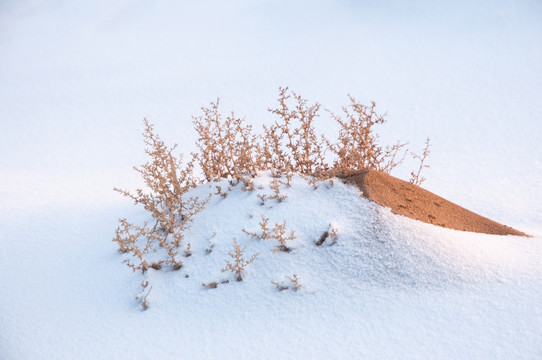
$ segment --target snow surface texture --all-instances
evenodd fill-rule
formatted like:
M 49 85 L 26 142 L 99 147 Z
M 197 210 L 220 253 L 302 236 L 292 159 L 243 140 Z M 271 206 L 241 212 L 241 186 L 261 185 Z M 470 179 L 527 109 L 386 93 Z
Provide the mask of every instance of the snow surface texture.
M 249 358 L 542 358 L 541 314 L 542 196 L 542 5 L 537 1 L 389 1 L 384 5 L 375 1 L 209 1 L 189 2 L 9 0 L 0 2 L 0 174 L 0 355 L 1 359 Z M 201 107 L 220 95 L 225 113 L 232 109 L 255 125 L 272 119 L 265 109 L 275 105 L 277 86 L 286 86 L 336 111 L 350 93 L 366 104 L 373 99 L 390 122 L 380 130 L 383 141 L 410 140 L 413 150 L 421 149 L 426 136 L 431 136 L 433 145 L 425 188 L 485 216 L 534 234 L 535 238 L 500 237 L 445 230 L 396 216 L 366 201 L 339 183 L 316 190 L 298 183 L 287 191 L 289 198 L 270 209 L 259 206 L 257 196 L 235 189 L 224 201 L 216 197 L 189 231 L 194 253 L 180 272 L 148 272 L 152 288 L 149 311 L 142 312 L 134 299 L 141 279 L 126 267 L 111 240 L 119 216 L 144 221 L 146 215 L 111 190 L 114 186 L 131 187 L 139 183 L 129 166 L 145 161 L 140 135 L 144 115 L 157 125 L 157 132 L 185 153 L 195 150 L 191 118 Z M 261 210 L 275 222 L 285 219 L 298 236 L 291 254 L 269 252 L 270 245 L 245 237 L 241 230 L 256 231 Z M 248 267 L 243 283 L 231 282 L 214 289 L 202 289 L 201 283 L 233 277 L 220 271 L 234 235 L 247 247 L 247 253 L 262 252 Z M 331 221 L 340 231 L 334 246 L 312 246 Z M 303 285 L 299 292 L 277 291 L 269 281 L 284 281 L 295 272 Z M 217 245 L 212 254 L 201 253 L 215 230 Z M 337 130 L 323 118 L 319 125 L 323 132 Z M 408 178 L 408 166 L 395 174 Z
M 198 214 L 192 228 L 186 235 L 192 246 L 192 256 L 183 259 L 184 265 L 180 271 L 149 270 L 147 274 L 131 273 L 111 243 L 102 240 L 111 236 L 113 223 L 104 219 L 109 215 L 80 212 L 74 214 L 48 213 L 36 222 L 50 225 L 39 234 L 31 228 L 6 235 L 10 257 L 4 260 L 7 269 L 17 269 L 13 281 L 27 286 L 11 286 L 7 297 L 2 298 L 2 347 L 6 358 L 149 358 L 416 358 L 538 358 L 541 354 L 541 332 L 542 273 L 539 263 L 542 239 L 494 236 L 459 232 L 436 227 L 399 216 L 361 197 L 357 189 L 336 181 L 323 184 L 316 190 L 299 178 L 294 178 L 291 188 L 281 187 L 281 194 L 288 196 L 284 201 L 268 200 L 262 206 L 257 194 L 272 193 L 268 187 L 271 178 L 263 176 L 255 182 L 264 188 L 247 193 L 235 185 L 226 198 L 215 196 L 202 213 Z M 252 239 L 241 230 L 258 233 L 261 214 L 270 218 L 270 225 L 287 220 L 287 228 L 295 230 L 297 238 L 290 243 L 291 252 L 272 252 L 278 241 Z M 246 258 L 259 251 L 257 259 L 245 269 L 242 282 L 236 282 L 232 273 L 221 272 L 232 246 L 233 236 L 246 247 Z M 133 297 L 140 292 L 141 281 L 149 281 L 149 309 L 143 312 Z M 285 277 L 298 275 L 302 286 L 299 291 L 287 290 L 279 292 L 271 281 L 292 285 Z M 314 245 L 330 224 L 338 230 L 335 240 L 327 239 L 321 247 Z M 214 184 L 205 184 L 189 193 L 202 198 L 215 191 Z M 32 247 L 23 249 L 18 243 L 29 231 L 35 240 Z M 229 281 L 215 289 L 203 288 L 202 283 Z M 147 219 L 141 209 L 131 218 Z M 27 268 L 16 264 L 24 258 Z M 72 222 L 83 227 L 73 230 Z M 213 245 L 211 254 L 205 251 Z

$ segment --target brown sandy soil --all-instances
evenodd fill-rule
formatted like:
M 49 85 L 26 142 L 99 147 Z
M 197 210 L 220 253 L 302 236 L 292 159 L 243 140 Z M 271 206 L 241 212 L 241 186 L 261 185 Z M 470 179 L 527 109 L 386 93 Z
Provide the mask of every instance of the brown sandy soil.
M 464 208 L 417 186 L 384 173 L 372 170 L 366 170 L 351 173 L 347 175 L 339 176 L 344 182 L 354 184 L 362 191 L 364 197 L 390 209 L 394 213 L 409 217 L 417 220 L 447 228 L 465 231 L 499 235 L 506 235 L 529 236 L 524 233 L 486 218 Z

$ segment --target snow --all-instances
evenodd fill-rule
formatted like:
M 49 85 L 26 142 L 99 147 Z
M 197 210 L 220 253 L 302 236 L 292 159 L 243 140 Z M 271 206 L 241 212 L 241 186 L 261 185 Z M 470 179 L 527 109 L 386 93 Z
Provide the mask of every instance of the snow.
M 198 2 L 76 1 L 4 1 L 0 6 L 0 157 L 0 352 L 1 359 L 356 358 L 542 358 L 542 270 L 540 263 L 542 251 L 542 160 L 541 116 L 542 100 L 542 7 L 538 1 L 477 1 L 405 2 L 295 1 L 204 1 Z M 259 205 L 258 190 L 249 194 L 235 187 L 225 199 L 214 197 L 187 233 L 193 252 L 180 271 L 149 271 L 146 276 L 131 272 L 111 241 L 120 216 L 142 223 L 148 215 L 111 190 L 116 186 L 132 188 L 140 184 L 131 166 L 145 161 L 140 135 L 143 116 L 155 124 L 158 133 L 185 154 L 195 150 L 191 116 L 219 95 L 225 112 L 232 109 L 255 125 L 272 120 L 266 109 L 275 105 L 277 86 L 286 86 L 337 111 L 349 93 L 366 103 L 374 99 L 382 112 L 388 112 L 388 123 L 380 129 L 383 140 L 410 140 L 413 150 L 421 149 L 428 135 L 433 144 L 425 188 L 481 214 L 537 236 L 530 238 L 492 236 L 447 230 L 400 217 L 361 198 L 356 190 L 337 182 L 314 189 L 298 178 L 284 192 L 289 198 Z M 269 251 L 277 244 L 247 237 L 241 229 L 256 232 L 262 214 L 296 232 L 291 253 Z M 247 267 L 242 283 L 221 271 L 234 237 L 259 257 Z M 270 281 L 284 281 L 295 273 L 300 277 L 301 290 L 278 291 Z M 147 312 L 134 300 L 144 279 L 152 285 Z M 338 229 L 337 244 L 313 245 L 330 224 Z M 230 279 L 215 289 L 203 288 L 200 283 Z M 322 131 L 335 131 L 323 115 L 318 125 Z M 202 195 L 215 190 L 207 184 L 192 191 Z M 264 173 L 257 181 L 266 186 L 271 179 Z M 408 165 L 395 174 L 408 178 Z M 210 241 L 216 244 L 211 254 L 204 253 Z
M 214 197 L 186 234 L 192 246 L 192 256 L 183 259 L 184 265 L 180 271 L 151 270 L 145 275 L 131 272 L 122 262 L 123 257 L 110 242 L 119 208 L 103 208 L 74 212 L 67 209 L 26 214 L 24 222 L 14 213 L 9 232 L 5 234 L 3 266 L 14 277 L 7 280 L 9 297 L 2 297 L 2 345 L 6 358 L 100 358 L 326 358 L 391 357 L 502 358 L 518 357 L 535 358 L 539 356 L 542 289 L 542 273 L 539 263 L 541 238 L 503 237 L 459 232 L 435 227 L 398 216 L 362 198 L 356 189 L 336 181 L 315 190 L 301 179 L 295 177 L 290 188 L 282 187 L 280 192 L 289 196 L 284 201 L 268 200 L 263 206 L 257 195 L 270 189 L 246 192 L 234 186 L 226 198 Z M 270 224 L 287 220 L 287 228 L 296 230 L 297 238 L 291 243 L 291 253 L 269 251 L 277 245 L 277 241 L 252 239 L 241 231 L 258 232 L 261 213 L 270 218 Z M 243 272 L 243 282 L 236 282 L 232 274 L 221 272 L 234 236 L 246 247 L 247 257 L 259 251 L 259 257 Z M 271 281 L 288 283 L 284 276 L 299 275 L 302 287 L 296 292 L 290 290 L 278 291 Z M 141 291 L 141 281 L 150 282 L 149 308 L 144 312 L 133 298 Z M 330 223 L 338 229 L 337 242 L 332 246 L 329 238 L 320 248 L 314 244 Z M 206 183 L 193 190 L 192 195 L 203 197 L 216 189 Z M 201 283 L 230 280 L 214 289 L 203 288 Z M 143 212 L 122 208 L 135 220 L 145 218 Z M 31 236 L 33 246 L 21 246 L 21 240 Z M 263 175 L 257 184 L 267 185 L 271 179 Z M 215 244 L 210 255 L 205 252 L 211 242 Z M 28 223 L 39 224 L 28 229 Z

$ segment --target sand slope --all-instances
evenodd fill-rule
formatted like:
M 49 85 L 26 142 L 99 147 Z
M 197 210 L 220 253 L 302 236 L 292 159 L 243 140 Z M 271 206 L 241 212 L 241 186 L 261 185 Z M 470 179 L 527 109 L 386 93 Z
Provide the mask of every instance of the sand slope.
M 479 215 L 417 186 L 384 173 L 372 170 L 364 170 L 340 176 L 346 183 L 354 184 L 360 188 L 366 198 L 391 209 L 395 213 L 428 223 L 448 228 L 465 231 L 499 235 L 509 235 L 528 236 L 527 234 Z

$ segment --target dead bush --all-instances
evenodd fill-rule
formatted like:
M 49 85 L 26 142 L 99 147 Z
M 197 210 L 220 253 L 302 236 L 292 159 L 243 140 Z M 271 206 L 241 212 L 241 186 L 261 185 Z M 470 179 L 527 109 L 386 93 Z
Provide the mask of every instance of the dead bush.
M 315 242 L 316 246 L 321 246 L 325 242 L 329 235 L 329 233 L 328 231 L 324 231 L 317 242 L 316 243 Z
M 291 230 L 289 237 L 285 235 L 286 231 L 286 220 L 281 224 L 276 223 L 273 229 L 273 238 L 278 239 L 279 243 L 276 248 L 272 249 L 273 252 L 276 252 L 280 251 L 285 252 L 290 252 L 291 250 L 286 244 L 287 241 L 290 241 L 296 239 L 295 231 Z
M 147 259 L 148 254 L 159 250 L 165 253 L 165 257 L 155 262 L 155 267 L 163 264 L 172 265 L 175 269 L 179 269 L 182 263 L 178 256 L 178 249 L 184 238 L 184 231 L 189 228 L 194 216 L 203 209 L 209 198 L 202 200 L 192 197 L 187 198 L 185 194 L 197 184 L 192 175 L 194 159 L 183 166 L 182 155 L 176 158 L 172 153 L 176 146 L 170 148 L 154 133 L 153 126 L 145 119 L 145 129 L 143 133 L 144 142 L 147 146 L 145 150 L 151 159 L 141 166 L 134 168 L 142 177 L 148 189 L 148 193 L 141 189 L 136 189 L 134 194 L 127 190 L 115 188 L 121 194 L 134 200 L 135 204 L 140 204 L 148 211 L 155 222 L 151 228 L 146 222 L 143 226 L 137 226 L 130 223 L 125 219 L 121 219 L 113 241 L 118 242 L 120 251 L 131 253 L 139 263 L 135 264 L 128 261 L 128 265 L 134 270 L 146 271 L 149 266 Z
M 140 304 L 141 305 L 143 310 L 147 310 L 149 305 L 148 301 L 148 297 L 151 291 L 152 291 L 152 287 L 151 285 L 148 291 L 145 291 L 149 284 L 148 281 L 146 281 L 141 283 L 142 291 L 142 293 L 135 298 Z
M 279 88 L 278 108 L 268 110 L 279 117 L 271 126 L 263 126 L 264 132 L 262 136 L 261 156 L 266 168 L 280 174 L 289 174 L 293 173 L 310 174 L 322 173 L 328 170 L 324 155 L 324 140 L 317 137 L 314 126 L 314 121 L 319 115 L 320 104 L 307 105 L 307 100 L 293 92 L 289 93 L 288 88 Z
M 295 240 L 295 231 L 291 231 L 289 236 L 286 236 L 286 220 L 281 224 L 276 222 L 274 226 L 271 230 L 268 226 L 268 221 L 270 220 L 263 215 L 261 215 L 262 220 L 259 224 L 261 229 L 261 233 L 254 233 L 250 232 L 245 229 L 242 230 L 244 233 L 251 237 L 262 240 L 271 239 L 275 239 L 279 241 L 279 243 L 276 248 L 272 249 L 273 252 L 281 251 L 286 252 L 292 251 L 286 244 L 287 241 Z
M 184 250 L 184 255 L 185 257 L 189 257 L 192 256 L 191 248 L 191 244 L 189 242 Z
M 352 171 L 366 169 L 372 169 L 389 173 L 399 164 L 403 161 L 407 151 L 405 148 L 407 144 L 398 142 L 394 145 L 390 146 L 382 147 L 378 144 L 378 135 L 375 131 L 374 126 L 385 123 L 385 115 L 380 115 L 375 112 L 376 105 L 373 101 L 369 107 L 361 104 L 353 97 L 349 95 L 350 105 L 342 108 L 345 118 L 330 111 L 329 112 L 340 126 L 338 141 L 333 144 L 327 140 L 328 147 L 337 157 L 333 163 L 333 170 L 343 174 Z
M 206 248 L 205 251 L 206 254 L 211 254 L 213 250 L 214 247 L 214 243 L 210 243 L 209 247 Z
M 215 194 L 215 195 L 220 196 L 223 198 L 226 198 L 228 194 L 228 193 L 231 189 L 230 187 L 224 192 L 221 187 L 221 186 L 216 185 L 215 187 L 217 190 Z
M 227 179 L 232 187 L 242 182 L 244 190 L 255 190 L 254 178 L 260 170 L 269 170 L 274 178 L 270 183 L 271 194 L 258 194 L 263 206 L 266 200 L 275 200 L 280 203 L 286 199 L 286 195 L 280 193 L 280 185 L 290 186 L 291 177 L 295 174 L 302 176 L 316 189 L 321 181 L 335 175 L 363 169 L 372 169 L 389 173 L 403 161 L 408 151 L 405 143 L 398 142 L 390 146 L 381 146 L 376 129 L 377 125 L 385 124 L 385 115 L 376 114 L 374 101 L 370 106 L 363 105 L 349 95 L 350 104 L 342 108 L 342 115 L 337 115 L 328 111 L 340 127 L 337 140 L 332 141 L 316 132 L 315 123 L 320 115 L 320 103 L 311 104 L 297 93 L 281 87 L 278 96 L 278 106 L 267 110 L 276 118 L 270 126 L 264 125 L 261 134 L 252 133 L 252 127 L 232 113 L 224 118 L 219 111 L 219 100 L 202 109 L 203 114 L 192 118 L 198 137 L 196 145 L 200 153 L 192 155 L 190 161 L 183 163 L 183 155 L 173 156 L 174 147 L 167 147 L 155 132 L 152 125 L 145 119 L 143 137 L 150 160 L 135 169 L 143 178 L 146 189 L 137 189 L 133 192 L 123 189 L 114 189 L 148 211 L 153 220 L 137 226 L 122 218 L 113 238 L 121 252 L 133 255 L 126 263 L 135 271 L 145 272 L 150 268 L 158 269 L 166 265 L 178 270 L 182 265 L 181 258 L 192 256 L 191 244 L 183 244 L 185 231 L 189 228 L 194 216 L 202 210 L 210 198 L 202 199 L 187 196 L 187 192 L 201 182 L 193 176 L 194 166 L 199 165 L 206 181 L 211 182 Z M 294 230 L 287 235 L 286 222 L 276 224 L 271 228 L 268 224 L 269 219 L 262 216 L 261 233 L 251 233 L 243 229 L 247 235 L 261 239 L 276 239 L 279 245 L 271 251 L 291 251 L 286 242 L 296 239 Z M 234 263 L 228 263 L 224 271 L 231 270 L 241 279 L 241 271 L 254 260 L 257 255 L 246 261 L 241 257 L 242 251 L 234 239 L 235 251 L 232 256 Z M 422 155 L 411 154 L 420 163 L 419 168 L 411 173 L 411 183 L 419 185 L 425 180 L 421 174 L 426 165 L 430 145 L 428 139 Z M 321 246 L 328 238 L 336 240 L 336 229 L 330 227 L 316 243 Z M 231 188 L 223 189 L 216 185 L 216 195 L 226 199 Z M 211 244 L 205 251 L 210 254 L 213 249 Z
M 219 112 L 219 99 L 215 102 L 211 102 L 210 107 L 202 107 L 203 115 L 192 118 L 199 137 L 196 143 L 199 150 L 199 164 L 207 181 L 218 181 L 222 178 L 228 179 L 243 180 L 250 187 L 254 187 L 250 180 L 255 174 L 259 167 L 257 159 L 258 147 L 256 136 L 252 134 L 252 126 L 245 124 L 244 120 L 236 117 L 233 112 L 224 119 Z
M 419 160 L 420 164 L 416 172 L 412 171 L 411 174 L 410 183 L 419 186 L 425 181 L 425 178 L 421 176 L 421 173 L 424 168 L 429 168 L 430 166 L 425 163 L 430 153 L 430 138 L 427 138 L 426 140 L 424 149 L 422 155 L 414 154 L 416 153 L 411 153 L 412 157 L 417 160 Z
M 213 289 L 217 288 L 218 284 L 217 282 L 211 282 L 209 283 L 202 283 L 202 287 L 207 287 L 205 288 Z
M 270 182 L 269 187 L 272 191 L 273 193 L 272 195 L 264 194 L 258 194 L 257 196 L 260 200 L 261 201 L 260 205 L 265 205 L 265 201 L 268 200 L 275 200 L 279 203 L 280 203 L 285 200 L 288 196 L 284 194 L 281 194 L 280 189 L 280 185 L 284 185 L 289 186 L 288 182 L 282 182 L 280 179 L 276 178 Z M 260 189 L 264 189 L 262 186 Z
M 223 280 L 219 282 L 212 281 L 214 282 L 206 283 L 202 283 L 202 287 L 204 287 L 210 289 L 215 289 L 221 284 L 225 284 L 229 283 L 229 280 Z
M 259 224 L 262 231 L 260 234 L 249 232 L 245 229 L 242 230 L 243 232 L 251 237 L 264 240 L 267 239 L 272 238 L 273 234 L 272 236 L 270 229 L 267 227 L 268 221 L 269 223 L 269 218 L 267 218 L 263 215 L 261 215 L 261 221 Z
M 332 141 L 322 135 L 318 136 L 315 127 L 315 121 L 320 115 L 320 103 L 309 104 L 307 99 L 287 88 L 279 87 L 278 107 L 267 110 L 278 118 L 270 125 L 263 125 L 263 133 L 254 135 L 252 127 L 232 113 L 224 118 L 219 111 L 219 100 L 210 103 L 209 107 L 202 107 L 203 114 L 193 118 L 195 127 L 199 136 L 196 144 L 199 150 L 198 162 L 207 181 L 217 181 L 221 178 L 245 182 L 244 190 L 254 190 L 253 177 L 261 170 L 270 170 L 275 177 L 285 177 L 288 185 L 293 174 L 300 174 L 316 189 L 319 182 L 336 174 L 342 174 L 358 170 L 371 169 L 389 173 L 397 166 L 403 162 L 408 152 L 407 144 L 399 141 L 392 145 L 384 146 L 380 145 L 376 126 L 386 123 L 385 115 L 377 114 L 374 101 L 368 106 L 361 104 L 353 96 L 349 96 L 350 104 L 343 107 L 340 115 L 327 110 L 339 126 L 338 140 Z M 428 153 L 421 156 L 412 154 L 414 158 L 421 160 L 421 165 L 417 172 L 412 172 L 412 183 L 422 183 L 421 170 L 425 169 L 424 161 Z M 227 195 L 218 187 L 217 195 L 223 196 Z
M 259 253 L 254 254 L 251 258 L 247 260 L 243 258 L 243 254 L 246 249 L 246 245 L 241 249 L 237 242 L 235 237 L 234 239 L 233 237 L 234 251 L 228 253 L 233 260 L 233 263 L 226 259 L 226 266 L 220 271 L 224 272 L 229 271 L 233 272 L 236 276 L 236 281 L 242 281 L 242 272 L 246 267 L 248 265 L 254 261 L 258 257 Z
M 291 287 L 281 282 L 282 283 L 274 282 L 276 281 L 271 281 L 272 284 L 276 286 L 276 287 L 279 291 L 283 291 L 288 289 L 292 289 L 294 291 L 298 291 L 301 287 L 300 281 L 299 277 L 295 274 L 293 274 L 293 277 L 287 276 L 284 277 L 291 282 Z
M 121 252 L 125 253 L 129 253 L 137 260 L 134 262 L 129 260 L 125 260 L 126 264 L 134 271 L 140 271 L 143 273 L 148 270 L 149 265 L 146 259 L 149 252 L 155 251 L 154 242 L 154 237 L 149 235 L 150 231 L 146 223 L 142 226 L 133 225 L 125 219 L 119 219 L 120 224 L 116 230 L 116 235 L 113 241 L 117 243 Z
M 270 183 L 270 189 L 273 191 L 273 195 L 269 196 L 268 199 L 273 200 L 275 200 L 280 203 L 280 202 L 284 201 L 287 197 L 287 195 L 282 195 L 280 192 L 280 185 L 286 185 L 283 183 L 278 179 L 273 179 Z
M 284 285 L 283 283 L 279 283 L 275 281 L 272 280 L 271 282 L 274 286 L 275 285 L 278 290 L 279 291 L 283 291 L 289 289 L 288 286 Z
M 301 287 L 300 281 L 299 277 L 295 274 L 293 274 L 293 278 L 288 276 L 287 275 L 287 279 L 288 279 L 292 282 L 294 291 L 298 291 Z
M 330 223 L 327 230 L 323 232 L 319 239 L 315 244 L 317 245 L 315 246 L 322 246 L 327 239 L 331 239 L 331 241 L 329 244 L 330 246 L 335 244 L 337 237 L 337 235 L 338 229 L 335 227 Z

